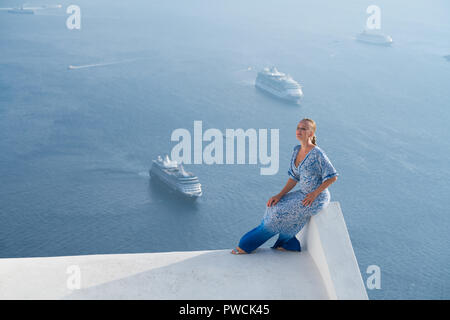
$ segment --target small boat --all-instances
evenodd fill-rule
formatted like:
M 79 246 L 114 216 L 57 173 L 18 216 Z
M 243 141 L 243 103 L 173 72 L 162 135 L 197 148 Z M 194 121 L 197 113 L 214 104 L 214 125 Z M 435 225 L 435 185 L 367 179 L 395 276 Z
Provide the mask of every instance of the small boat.
M 392 37 L 388 35 L 385 35 L 376 31 L 372 31 L 364 30 L 364 31 L 360 33 L 356 36 L 356 40 L 362 42 L 370 44 L 379 45 L 390 46 L 393 42 Z

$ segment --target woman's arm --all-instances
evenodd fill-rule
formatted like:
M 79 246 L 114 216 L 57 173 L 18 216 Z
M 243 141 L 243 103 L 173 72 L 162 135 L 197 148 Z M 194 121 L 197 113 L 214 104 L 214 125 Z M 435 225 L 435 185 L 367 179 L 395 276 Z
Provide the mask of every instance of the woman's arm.
M 289 178 L 286 184 L 283 189 L 282 189 L 278 195 L 280 196 L 280 198 L 284 196 L 287 193 L 294 188 L 297 183 L 298 182 L 294 180 L 290 178 Z
M 319 194 L 327 188 L 333 183 L 337 180 L 338 177 L 336 176 L 333 177 L 328 179 L 323 182 L 315 191 L 318 195 Z
M 298 182 L 294 180 L 290 178 L 289 178 L 286 184 L 279 194 L 270 198 L 267 203 L 267 206 L 270 206 L 275 204 L 287 193 L 294 188 L 297 183 Z
M 337 176 L 335 176 L 333 177 L 328 179 L 323 182 L 317 189 L 310 193 L 306 195 L 305 199 L 302 202 L 304 206 L 311 205 L 312 203 L 320 193 L 330 186 L 333 183 L 337 180 Z

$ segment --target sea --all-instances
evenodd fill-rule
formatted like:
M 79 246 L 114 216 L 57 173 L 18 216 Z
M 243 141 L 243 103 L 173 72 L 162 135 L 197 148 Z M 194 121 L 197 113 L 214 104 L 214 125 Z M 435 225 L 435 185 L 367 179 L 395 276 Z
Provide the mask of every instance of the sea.
M 299 121 L 306 117 L 315 120 L 317 141 L 341 176 L 330 188 L 331 200 L 340 203 L 364 283 L 371 281 L 373 266 L 380 269 L 380 286 L 366 288 L 370 299 L 450 299 L 450 218 L 448 204 L 450 189 L 450 60 L 450 5 L 449 1 L 361 0 L 338 1 L 326 0 L 233 0 L 151 1 L 61 0 L 61 8 L 36 9 L 34 15 L 0 12 L 0 258 L 233 249 L 243 234 L 259 224 L 264 214 L 267 200 L 282 190 L 288 179 L 288 168 L 293 148 L 299 143 L 294 132 Z M 185 169 L 198 175 L 204 194 L 195 201 L 187 201 L 148 177 L 152 160 L 169 153 L 178 142 L 170 139 L 175 129 L 185 129 L 194 134 L 194 121 L 201 121 L 203 130 L 279 129 L 279 170 L 273 175 L 261 175 L 262 162 L 238 164 L 185 164 Z M 302 85 L 304 96 L 299 104 L 286 103 L 257 90 L 254 85 L 257 72 L 270 65 L 290 75 Z M 375 18 L 380 32 L 392 36 L 392 46 L 375 46 L 354 40 Z M 75 3 L 79 10 L 79 29 L 73 28 L 76 11 L 66 10 Z M 28 1 L 26 6 L 35 7 L 57 4 L 48 1 Z M 1 1 L 2 7 L 18 7 L 19 1 Z M 376 14 L 367 8 L 374 5 L 379 9 Z

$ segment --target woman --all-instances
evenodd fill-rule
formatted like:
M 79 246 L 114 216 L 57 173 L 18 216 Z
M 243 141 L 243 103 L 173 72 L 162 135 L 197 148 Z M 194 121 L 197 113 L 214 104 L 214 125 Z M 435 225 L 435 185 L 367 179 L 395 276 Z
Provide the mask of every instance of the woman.
M 230 252 L 234 254 L 243 254 L 250 253 L 273 236 L 279 233 L 279 237 L 272 248 L 283 250 L 301 251 L 301 246 L 295 235 L 301 230 L 311 216 L 315 215 L 330 203 L 330 194 L 327 188 L 337 180 L 338 174 L 323 150 L 317 146 L 315 133 L 316 125 L 313 120 L 305 118 L 299 122 L 296 131 L 297 138 L 301 143 L 294 148 L 288 172 L 289 178 L 285 186 L 280 193 L 270 198 L 267 203 L 266 212 L 259 226 L 245 234 L 241 239 L 238 246 Z M 300 182 L 299 190 L 289 192 L 295 185 Z

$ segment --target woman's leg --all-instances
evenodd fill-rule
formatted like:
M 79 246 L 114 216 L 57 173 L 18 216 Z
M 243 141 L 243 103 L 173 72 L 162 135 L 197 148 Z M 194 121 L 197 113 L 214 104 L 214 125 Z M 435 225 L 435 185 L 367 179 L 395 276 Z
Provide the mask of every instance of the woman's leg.
M 277 233 L 269 230 L 265 227 L 262 221 L 261 224 L 245 234 L 241 239 L 238 246 L 243 250 L 248 253 L 250 253 L 260 246 L 269 239 Z
M 299 240 L 294 236 L 301 231 L 308 222 L 310 220 L 311 216 L 317 214 L 317 212 L 327 205 L 327 203 L 321 207 L 317 207 L 315 211 L 309 208 L 305 208 L 300 214 L 297 221 L 291 224 L 290 228 L 288 228 L 288 231 L 284 230 L 284 232 L 280 232 L 279 237 L 275 244 L 271 248 L 277 248 L 281 247 L 287 250 L 297 251 L 301 251 L 301 246 Z
M 296 251 L 301 251 L 301 246 L 299 241 L 296 237 L 295 235 L 303 229 L 303 228 L 309 220 L 310 216 L 306 214 L 297 221 L 297 223 L 293 224 L 293 227 L 291 231 L 293 231 L 293 236 L 292 233 L 288 233 L 280 232 L 279 237 L 275 244 L 271 247 L 275 249 L 279 247 L 283 248 L 287 250 Z
M 294 236 L 280 233 L 278 239 L 272 247 L 273 248 L 275 249 L 280 247 L 287 250 L 294 251 L 301 251 L 301 246 L 299 240 Z

